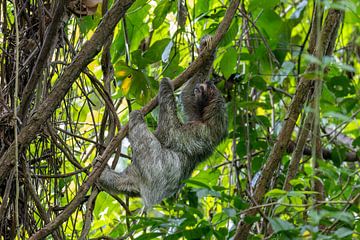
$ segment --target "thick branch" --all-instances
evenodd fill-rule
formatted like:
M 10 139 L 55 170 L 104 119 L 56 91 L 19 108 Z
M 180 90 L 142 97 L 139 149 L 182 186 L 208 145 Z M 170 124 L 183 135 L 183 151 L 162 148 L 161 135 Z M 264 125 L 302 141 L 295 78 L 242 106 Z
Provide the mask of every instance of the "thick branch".
M 297 143 L 292 145 L 291 144 L 290 143 L 287 149 L 288 152 L 292 152 L 291 160 L 288 169 L 286 179 L 284 185 L 284 190 L 289 191 L 291 187 L 290 182 L 296 175 L 298 171 L 298 167 L 300 162 L 301 157 L 302 157 L 304 152 L 305 146 L 311 127 L 313 120 L 313 112 L 311 111 L 306 115 L 305 120 L 297 138 Z M 291 148 L 290 149 L 290 144 L 293 147 Z M 311 150 L 310 153 L 311 155 Z

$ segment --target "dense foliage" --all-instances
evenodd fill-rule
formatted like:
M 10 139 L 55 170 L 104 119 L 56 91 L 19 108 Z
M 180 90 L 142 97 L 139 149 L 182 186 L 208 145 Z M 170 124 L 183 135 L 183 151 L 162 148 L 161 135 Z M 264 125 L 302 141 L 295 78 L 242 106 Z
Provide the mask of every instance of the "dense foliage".
M 200 165 L 176 196 L 167 199 L 146 214 L 141 214 L 141 199 L 113 196 L 92 187 L 78 203 L 74 212 L 58 223 L 54 220 L 81 191 L 82 185 L 93 169 L 94 159 L 104 152 L 116 134 L 128 121 L 129 111 L 142 108 L 157 95 L 160 78 L 167 77 L 174 79 L 196 60 L 201 36 L 214 35 L 231 1 L 208 0 L 135 0 L 104 45 L 97 46 L 101 51 L 87 64 L 77 66 L 81 53 L 106 14 L 107 3 L 111 9 L 113 1 L 97 5 L 97 1 L 49 1 L 1 0 L 0 95 L 0 168 L 8 167 L 5 157 L 15 140 L 14 127 L 20 132 L 18 161 L 19 171 L 1 170 L 0 193 L 0 239 L 28 238 L 50 223 L 58 224 L 49 237 L 57 239 L 100 238 L 163 239 L 227 239 L 235 237 L 240 220 L 250 225 L 249 239 L 352 239 L 360 237 L 360 175 L 359 171 L 360 149 L 360 2 L 356 0 L 325 1 L 243 0 L 240 4 L 228 30 L 218 46 L 211 76 L 226 99 L 229 119 L 228 137 L 208 160 Z M 291 138 L 279 164 L 272 170 L 265 196 L 258 195 L 257 184 L 265 164 L 270 161 L 273 150 L 280 140 L 278 136 L 286 122 L 300 81 L 313 81 L 298 119 L 289 119 L 297 125 L 288 134 Z M 48 120 L 35 130 L 36 135 L 27 141 L 23 128 L 34 121 L 33 115 L 46 110 L 42 105 L 63 78 L 72 78 L 65 72 L 73 66 L 79 75 Z M 313 44 L 321 42 L 321 31 L 327 15 L 334 9 L 344 14 L 339 29 L 333 29 L 334 46 L 332 51 L 316 56 Z M 131 147 L 125 137 L 108 163 L 120 171 L 131 161 Z M 53 41 L 46 37 L 54 23 L 58 5 L 67 4 L 52 35 Z M 158 109 L 145 116 L 149 129 L 156 129 Z M 298 139 L 302 132 L 306 133 L 303 147 Z M 48 56 L 43 59 L 42 51 L 46 46 Z M 314 71 L 309 71 L 309 66 L 316 66 Z M 13 109 L 17 109 L 16 121 Z M 256 214 L 247 214 L 254 209 Z

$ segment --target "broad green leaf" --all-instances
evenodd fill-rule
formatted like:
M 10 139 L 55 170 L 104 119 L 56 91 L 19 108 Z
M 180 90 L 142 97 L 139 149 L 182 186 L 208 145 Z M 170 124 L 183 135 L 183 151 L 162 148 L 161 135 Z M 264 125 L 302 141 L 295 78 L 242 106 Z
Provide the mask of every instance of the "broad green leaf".
M 274 208 L 274 214 L 279 215 L 288 209 L 290 207 L 286 206 L 286 205 L 290 203 L 290 202 L 287 196 L 283 196 L 279 198 L 278 201 L 279 204 Z
M 161 0 L 154 10 L 155 16 L 152 23 L 153 23 L 152 26 L 154 30 L 160 27 L 160 26 L 164 21 L 171 7 L 172 3 L 172 1 L 166 0 Z
M 121 223 L 117 224 L 114 228 L 113 227 L 109 235 L 112 237 L 116 237 L 121 236 L 125 234 L 127 230 L 127 228 L 126 224 L 119 224 Z
M 279 218 L 268 218 L 269 221 L 271 225 L 274 232 L 276 233 L 284 231 L 296 230 L 295 229 L 294 225 L 290 223 Z
M 161 58 L 164 63 L 167 63 L 169 61 L 170 55 L 173 45 L 173 41 L 169 41 L 169 42 L 165 48 L 162 54 Z
M 213 217 L 212 221 L 214 224 L 218 224 L 227 220 L 228 218 L 229 220 L 229 216 L 224 212 L 218 212 L 220 213 L 216 213 Z
M 198 1 L 196 5 L 194 6 L 195 8 L 195 13 L 197 17 L 196 18 L 200 17 L 198 16 L 208 11 L 209 9 L 209 1 Z
M 258 108 L 271 109 L 271 106 L 265 103 L 261 102 L 245 101 L 244 101 L 240 103 L 239 106 L 246 109 L 251 110 Z
M 360 147 L 360 136 L 359 136 L 355 139 L 354 140 L 352 143 L 353 147 Z
M 223 227 L 218 230 L 214 230 L 213 232 L 217 240 L 225 240 L 227 235 L 228 235 L 228 229 L 225 227 Z
M 149 233 L 145 233 L 135 239 L 138 240 L 149 240 L 158 239 L 157 237 L 164 235 L 161 233 L 151 232 Z
M 351 235 L 352 235 L 353 231 L 353 230 L 343 227 L 342 227 L 338 229 L 333 233 L 340 239 L 342 239 Z
M 220 47 L 224 47 L 228 45 L 229 44 L 234 41 L 234 39 L 236 36 L 239 30 L 238 22 L 236 18 L 235 18 L 230 26 L 228 30 L 222 39 L 219 45 Z
M 326 80 L 326 84 L 330 91 L 332 91 L 335 95 L 337 97 L 344 97 L 348 95 L 356 93 L 355 92 L 355 87 L 352 85 L 350 80 L 346 77 L 342 75 L 343 76 L 338 76 L 334 77 L 327 81 Z
M 234 209 L 230 208 L 223 208 L 223 212 L 229 217 L 236 217 L 236 211 Z
M 250 205 L 238 196 L 235 196 L 233 202 L 234 207 L 235 207 L 240 210 L 243 210 L 247 208 Z
M 220 64 L 220 68 L 225 78 L 228 79 L 232 73 L 233 74 L 236 70 L 235 70 L 237 63 L 237 53 L 235 49 L 231 47 L 227 49 L 227 50 L 223 56 L 221 61 Z
M 100 19 L 99 17 L 91 16 L 84 16 L 79 19 L 79 24 L 81 33 L 86 34 L 90 31 L 95 29 L 98 25 L 100 21 Z
M 268 197 L 280 198 L 281 197 L 287 194 L 287 191 L 280 189 L 273 189 L 269 191 L 268 191 L 265 196 Z
M 293 196 L 288 198 L 290 198 L 291 205 L 292 204 L 294 205 L 294 209 L 299 212 L 301 212 L 305 210 L 305 207 L 300 206 L 303 204 L 302 198 Z
M 144 104 L 150 99 L 153 92 L 149 84 L 149 79 L 145 76 L 143 72 L 130 68 L 124 65 L 117 65 L 115 71 L 115 76 L 120 86 L 120 88 L 123 94 L 129 97 L 135 97 L 138 103 Z
M 285 61 L 282 65 L 278 72 L 272 79 L 272 82 L 275 82 L 279 84 L 283 84 L 284 79 L 287 78 L 292 71 L 295 65 L 294 63 L 287 61 Z
M 251 10 L 260 9 L 271 9 L 275 7 L 276 5 L 280 3 L 280 0 L 250 0 L 250 4 L 249 9 Z
M 210 189 L 210 187 L 206 184 L 200 181 L 197 181 L 192 179 L 188 179 L 183 182 L 187 183 L 187 185 L 194 188 L 198 188 L 198 187 L 202 188 L 206 188 Z
M 320 60 L 314 56 L 309 54 L 304 54 L 304 60 L 305 60 L 310 63 L 317 64 L 319 66 L 321 66 L 322 63 L 321 60 Z
M 263 35 L 268 42 L 270 46 L 270 48 L 272 48 L 278 44 L 281 39 L 280 37 L 283 33 L 279 31 L 282 30 L 283 26 L 283 22 L 279 15 L 274 11 L 270 9 L 264 9 L 266 10 L 260 12 L 259 14 L 260 14 L 257 24 L 258 27 L 260 28 Z
M 256 117 L 256 121 L 257 121 L 259 125 L 263 126 L 265 128 L 270 128 L 271 126 L 271 124 L 269 118 L 265 116 L 257 115 Z
M 114 38 L 113 42 L 111 46 L 112 62 L 116 63 L 119 59 L 120 57 L 124 55 L 125 47 L 124 34 L 123 29 L 121 26 Z
M 164 51 L 164 50 L 169 43 L 171 39 L 165 38 L 164 39 L 157 41 L 150 46 L 150 47 L 143 55 L 147 62 L 151 64 L 161 60 L 161 57 Z
M 254 77 L 249 80 L 250 86 L 254 87 L 260 90 L 266 90 L 267 88 L 267 84 L 265 80 L 261 77 L 260 76 L 256 76 Z
M 196 175 L 191 178 L 190 179 L 190 180 L 204 183 L 205 184 L 208 186 L 218 185 L 217 184 L 217 182 L 221 173 L 220 172 L 219 170 L 212 170 L 210 169 L 206 171 L 201 171 Z

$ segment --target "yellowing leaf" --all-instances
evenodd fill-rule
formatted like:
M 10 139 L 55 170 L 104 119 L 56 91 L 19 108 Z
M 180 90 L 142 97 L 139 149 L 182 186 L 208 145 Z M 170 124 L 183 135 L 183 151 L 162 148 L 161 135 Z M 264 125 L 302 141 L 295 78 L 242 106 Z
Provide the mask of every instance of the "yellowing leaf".
M 121 88 L 123 92 L 125 95 L 128 94 L 129 91 L 131 86 L 132 80 L 132 75 L 130 75 L 124 79 L 121 85 Z
M 115 72 L 115 76 L 118 77 L 125 77 L 128 73 L 128 71 L 126 71 L 123 69 L 120 70 Z

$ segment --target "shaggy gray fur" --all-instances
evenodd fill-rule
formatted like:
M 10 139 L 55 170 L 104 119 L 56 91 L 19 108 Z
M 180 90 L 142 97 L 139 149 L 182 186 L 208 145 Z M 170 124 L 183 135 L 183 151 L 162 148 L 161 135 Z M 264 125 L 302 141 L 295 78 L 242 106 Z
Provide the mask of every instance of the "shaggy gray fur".
M 164 198 L 173 195 L 181 186 L 183 180 L 189 178 L 197 164 L 207 159 L 212 153 L 217 145 L 227 136 L 227 118 L 225 102 L 219 91 L 212 82 L 201 83 L 204 79 L 208 79 L 208 74 L 213 58 L 206 68 L 196 74 L 183 89 L 181 98 L 187 122 L 182 123 L 177 116 L 176 103 L 171 82 L 166 78 L 162 79 L 159 91 L 159 115 L 158 126 L 155 132 L 151 133 L 147 127 L 140 111 L 134 111 L 130 113 L 128 137 L 133 150 L 133 163 L 120 174 L 107 167 L 100 177 L 100 184 L 108 191 L 116 194 L 124 193 L 130 196 L 142 196 L 146 209 L 158 203 Z

